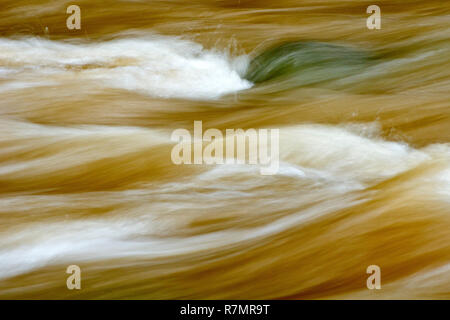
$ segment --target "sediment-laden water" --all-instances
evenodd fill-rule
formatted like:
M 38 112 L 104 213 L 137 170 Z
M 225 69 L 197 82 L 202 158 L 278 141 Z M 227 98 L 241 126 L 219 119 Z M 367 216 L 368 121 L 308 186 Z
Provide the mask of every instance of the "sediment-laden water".
M 368 2 L 354 1 L 118 1 L 76 1 L 81 9 L 81 30 L 66 29 L 68 1 L 0 0 L 0 298 L 74 298 L 231 299 L 327 299 L 331 298 L 384 299 L 396 298 L 445 299 L 450 298 L 450 64 L 450 6 L 442 1 L 377 1 L 381 11 L 381 30 L 369 30 L 366 25 Z M 202 121 L 204 129 L 279 129 L 280 165 L 276 175 L 260 175 L 259 165 L 175 165 L 171 160 L 171 133 L 178 128 L 193 130 L 194 121 Z M 77 264 L 82 270 L 82 290 L 68 290 L 66 267 Z M 367 266 L 380 266 L 382 290 L 367 290 Z

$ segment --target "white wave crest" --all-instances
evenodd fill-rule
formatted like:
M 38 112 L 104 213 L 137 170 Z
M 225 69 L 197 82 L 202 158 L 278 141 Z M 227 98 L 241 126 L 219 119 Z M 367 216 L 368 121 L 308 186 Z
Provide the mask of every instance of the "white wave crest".
M 253 85 L 240 76 L 239 72 L 248 62 L 248 56 L 231 57 L 226 53 L 204 49 L 200 44 L 173 37 L 152 36 L 148 38 L 129 38 L 96 43 L 80 44 L 52 41 L 40 38 L 30 38 L 17 40 L 0 39 L 0 63 L 2 74 L 10 80 L 2 84 L 0 91 L 14 90 L 32 86 L 41 86 L 68 81 L 74 83 L 92 80 L 97 86 L 123 89 L 165 98 L 214 99 L 226 94 L 249 88 Z

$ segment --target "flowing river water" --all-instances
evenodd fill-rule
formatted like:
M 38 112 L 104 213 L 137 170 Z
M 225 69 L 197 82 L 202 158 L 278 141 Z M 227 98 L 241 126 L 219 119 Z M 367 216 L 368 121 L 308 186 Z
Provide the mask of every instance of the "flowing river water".
M 381 11 L 381 30 L 368 30 L 366 8 L 373 3 L 362 1 L 233 0 L 223 1 L 100 1 L 0 0 L 0 298 L 99 299 L 116 298 L 186 299 L 331 299 L 450 298 L 450 5 L 444 1 L 377 1 Z M 257 165 L 176 165 L 171 161 L 172 133 L 177 127 L 192 130 L 194 121 L 203 121 L 203 128 L 279 129 L 280 159 L 278 174 L 261 176 Z M 68 290 L 66 267 L 77 264 L 82 270 L 82 290 Z M 81 30 L 68 30 L 66 8 L 73 3 L 81 7 Z M 381 290 L 366 289 L 367 267 L 374 264 L 381 268 Z

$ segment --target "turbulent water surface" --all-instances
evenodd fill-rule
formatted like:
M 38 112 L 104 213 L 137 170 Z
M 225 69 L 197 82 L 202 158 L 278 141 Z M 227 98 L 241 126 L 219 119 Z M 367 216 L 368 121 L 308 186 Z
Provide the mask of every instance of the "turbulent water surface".
M 381 30 L 369 30 L 366 25 L 368 1 L 229 0 L 225 1 L 75 1 L 81 7 L 81 30 L 66 29 L 66 9 L 73 1 L 0 0 L 0 298 L 142 298 L 165 299 L 242 298 L 246 299 L 411 298 L 450 299 L 450 41 L 450 6 L 444 1 L 378 1 L 382 16 Z M 261 175 L 257 165 L 174 165 L 171 160 L 171 132 L 178 128 L 192 129 L 195 120 L 202 121 L 204 128 L 274 128 L 280 130 L 280 166 L 277 175 Z M 82 290 L 66 289 L 66 267 L 77 264 L 82 269 Z M 380 265 L 382 290 L 368 290 L 366 269 L 370 265 Z

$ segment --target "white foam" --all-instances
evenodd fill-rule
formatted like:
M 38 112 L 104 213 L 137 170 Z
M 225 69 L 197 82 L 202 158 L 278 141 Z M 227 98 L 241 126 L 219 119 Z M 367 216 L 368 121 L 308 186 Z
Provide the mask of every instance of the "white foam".
M 248 60 L 247 56 L 231 57 L 227 53 L 207 50 L 197 43 L 173 37 L 153 36 L 149 38 L 132 38 L 109 41 L 99 43 L 79 44 L 52 41 L 39 38 L 32 38 L 16 40 L 0 39 L 0 59 L 8 64 L 10 70 L 20 70 L 24 72 L 27 80 L 33 79 L 36 86 L 42 85 L 43 81 L 55 78 L 76 83 L 87 80 L 94 80 L 98 86 L 129 90 L 160 97 L 170 98 L 213 99 L 229 93 L 249 88 L 253 85 L 239 75 Z M 81 68 L 88 64 L 90 68 Z
M 410 169 L 431 158 L 429 154 L 420 150 L 414 149 L 404 143 L 388 141 L 376 137 L 370 138 L 360 133 L 355 133 L 354 128 L 336 127 L 325 125 L 317 125 L 309 124 L 280 129 L 280 156 L 282 160 L 305 167 L 313 168 L 335 176 L 345 177 L 360 182 L 368 182 L 388 178 Z

